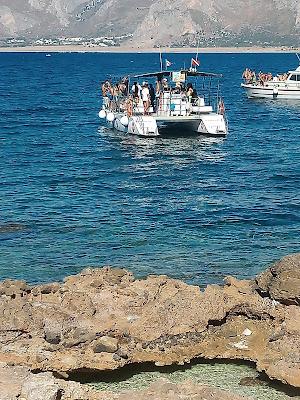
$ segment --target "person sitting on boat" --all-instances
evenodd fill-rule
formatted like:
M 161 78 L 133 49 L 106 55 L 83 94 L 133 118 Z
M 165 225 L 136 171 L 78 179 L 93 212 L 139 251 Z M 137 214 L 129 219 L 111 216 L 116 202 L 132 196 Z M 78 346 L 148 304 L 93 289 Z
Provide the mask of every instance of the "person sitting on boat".
M 149 115 L 150 99 L 150 94 L 147 82 L 143 82 L 142 90 L 141 95 L 142 93 L 142 98 L 144 110 L 144 115 Z
M 262 85 L 266 84 L 264 83 L 268 81 L 268 74 L 266 73 L 260 72 L 259 75 L 259 80 L 261 85 Z
M 288 75 L 289 74 L 286 73 L 278 75 L 278 77 L 279 81 L 283 81 L 287 80 Z

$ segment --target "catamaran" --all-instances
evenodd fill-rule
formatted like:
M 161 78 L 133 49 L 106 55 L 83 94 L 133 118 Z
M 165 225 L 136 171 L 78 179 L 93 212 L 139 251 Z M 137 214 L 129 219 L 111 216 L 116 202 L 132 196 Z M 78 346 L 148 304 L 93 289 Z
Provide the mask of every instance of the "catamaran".
M 115 96 L 110 93 L 108 97 L 104 95 L 102 108 L 99 112 L 99 117 L 106 120 L 111 126 L 120 131 L 136 135 L 150 137 L 177 130 L 184 132 L 192 131 L 200 134 L 218 136 L 226 136 L 228 131 L 224 103 L 221 95 L 219 82 L 223 75 L 198 71 L 195 67 L 189 69 L 171 70 L 166 69 L 155 72 L 144 73 L 130 77 L 126 83 L 127 89 L 120 95 Z M 137 82 L 143 80 L 142 86 Z M 152 95 L 148 88 L 152 88 Z M 131 89 L 131 81 L 134 83 Z

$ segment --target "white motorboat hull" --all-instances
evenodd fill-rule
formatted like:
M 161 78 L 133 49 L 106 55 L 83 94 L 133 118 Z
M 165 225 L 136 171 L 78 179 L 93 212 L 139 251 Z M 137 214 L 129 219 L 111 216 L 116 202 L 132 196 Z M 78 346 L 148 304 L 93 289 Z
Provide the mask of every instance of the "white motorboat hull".
M 243 84 L 241 85 L 245 90 L 248 98 L 262 98 L 277 99 L 296 100 L 300 100 L 300 83 L 298 88 L 295 84 L 295 87 L 287 87 L 286 85 L 274 84 L 270 84 L 267 86 L 263 86 L 247 84 Z

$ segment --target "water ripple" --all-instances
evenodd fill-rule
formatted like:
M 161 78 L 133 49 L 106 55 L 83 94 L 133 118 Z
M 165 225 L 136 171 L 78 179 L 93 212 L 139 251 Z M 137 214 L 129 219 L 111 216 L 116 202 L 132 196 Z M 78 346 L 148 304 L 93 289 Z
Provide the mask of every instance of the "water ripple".
M 300 207 L 299 186 L 299 103 L 247 100 L 240 87 L 240 76 L 245 67 L 282 72 L 296 64 L 292 54 L 203 54 L 201 61 L 206 69 L 224 73 L 224 98 L 228 113 L 230 132 L 227 139 L 186 136 L 182 133 L 149 139 L 135 137 L 110 130 L 98 120 L 97 113 L 100 106 L 99 85 L 103 77 L 111 74 L 121 76 L 129 73 L 128 64 L 136 73 L 158 67 L 151 54 L 122 55 L 122 66 L 116 54 L 59 54 L 55 55 L 55 64 L 48 63 L 41 54 L 0 54 L 2 77 L 0 85 L 1 110 L 0 129 L 0 194 L 1 202 L 0 243 L 1 248 L 0 277 L 22 278 L 32 282 L 62 279 L 67 274 L 75 273 L 87 265 L 101 266 L 107 264 L 129 268 L 139 276 L 155 273 L 168 274 L 195 284 L 220 283 L 226 274 L 250 278 L 275 259 L 291 252 L 299 251 Z M 169 55 L 176 65 L 182 65 L 187 55 Z

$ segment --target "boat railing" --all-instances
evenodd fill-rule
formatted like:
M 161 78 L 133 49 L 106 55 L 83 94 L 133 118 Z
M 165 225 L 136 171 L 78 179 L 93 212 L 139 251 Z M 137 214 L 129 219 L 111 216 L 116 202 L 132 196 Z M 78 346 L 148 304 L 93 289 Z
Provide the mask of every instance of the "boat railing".
M 185 116 L 193 114 L 200 114 L 203 109 L 205 106 L 205 102 L 202 96 L 193 97 L 189 97 L 184 94 L 180 93 L 174 93 L 170 92 L 163 92 L 157 97 L 156 108 L 156 112 L 157 116 Z
M 175 93 L 171 91 L 164 91 L 159 94 L 149 108 L 147 113 L 160 117 L 180 117 L 198 115 L 212 111 L 209 100 L 209 105 L 205 104 L 204 96 L 190 97 L 183 93 Z M 110 100 L 104 97 L 103 103 L 106 109 L 108 109 L 114 113 L 127 113 L 128 96 L 115 96 Z M 141 98 L 131 99 L 133 115 L 141 115 L 145 114 L 144 106 Z

